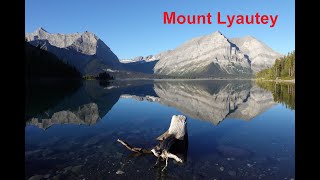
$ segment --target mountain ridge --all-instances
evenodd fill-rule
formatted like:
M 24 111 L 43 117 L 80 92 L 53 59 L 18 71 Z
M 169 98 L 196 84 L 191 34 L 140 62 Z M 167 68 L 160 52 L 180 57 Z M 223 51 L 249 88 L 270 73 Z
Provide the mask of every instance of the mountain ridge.
M 271 48 L 261 41 L 250 35 L 248 35 L 238 38 L 228 38 L 219 31 L 218 31 L 202 36 L 195 37 L 181 44 L 174 49 L 165 51 L 159 53 L 157 54 L 162 54 L 165 52 L 164 55 L 160 56 L 155 55 L 158 61 L 153 70 L 155 74 L 171 75 L 175 76 L 202 77 L 234 77 L 236 76 L 249 77 L 253 75 L 257 72 L 270 67 L 273 65 L 276 59 L 282 57 L 283 55 L 275 51 Z M 185 66 L 194 70 L 188 73 L 184 72 L 184 66 L 178 66 L 178 64 L 182 62 L 177 62 L 177 56 L 173 55 L 172 52 L 183 50 L 187 46 L 199 46 L 206 38 L 209 43 L 207 43 L 207 47 L 212 46 L 211 44 L 215 44 L 219 40 L 219 36 L 222 41 L 222 45 L 228 49 L 219 57 L 215 57 L 214 53 L 209 59 L 205 60 L 201 59 L 195 64 L 190 63 Z M 136 58 L 132 59 L 127 59 L 124 63 L 127 65 L 137 63 L 143 64 L 147 62 L 142 60 L 147 59 L 142 56 L 137 56 L 141 59 Z M 193 51 L 188 50 L 181 54 L 188 54 L 188 56 L 181 60 L 183 63 L 196 55 L 189 53 Z M 218 47 L 212 49 L 209 51 L 215 51 L 220 48 Z M 169 68 L 172 66 L 182 68 L 182 70 L 175 68 Z M 203 66 L 197 70 L 195 66 Z M 203 51 L 206 47 L 197 50 Z M 240 62 L 241 59 L 248 62 Z M 214 38 L 218 36 L 218 40 Z M 163 59 L 171 59 L 169 60 L 161 60 Z M 153 56 L 150 55 L 146 57 Z
M 98 36 L 93 33 L 86 31 L 82 33 L 78 33 L 64 34 L 57 33 L 53 34 L 49 33 L 41 27 L 32 32 L 26 34 L 26 41 L 35 46 L 40 45 L 44 49 L 53 53 L 58 56 L 62 60 L 75 66 L 78 70 L 84 74 L 96 73 L 101 72 L 105 69 L 111 67 L 121 69 L 121 64 L 118 58 L 111 50 Z M 86 66 L 92 61 L 96 61 L 95 67 L 87 70 Z
M 280 53 L 276 52 L 264 43 L 250 35 L 238 38 L 228 38 L 219 31 L 214 32 L 206 35 L 193 38 L 181 44 L 174 49 L 163 51 L 154 55 L 142 56 L 138 56 L 132 59 L 119 59 L 103 41 L 95 34 L 87 31 L 80 33 L 62 34 L 58 33 L 54 34 L 49 33 L 41 27 L 32 32 L 26 34 L 26 40 L 31 44 L 35 46 L 40 45 L 41 49 L 52 52 L 65 62 L 74 66 L 83 74 L 96 74 L 108 69 L 130 71 L 148 74 L 165 75 L 178 77 L 197 78 L 217 78 L 225 77 L 229 78 L 242 77 L 251 77 L 257 72 L 272 66 L 277 58 L 282 57 Z

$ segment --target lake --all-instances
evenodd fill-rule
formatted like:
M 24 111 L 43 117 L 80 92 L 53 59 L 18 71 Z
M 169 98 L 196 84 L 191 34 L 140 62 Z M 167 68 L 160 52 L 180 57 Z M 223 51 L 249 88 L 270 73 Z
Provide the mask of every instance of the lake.
M 134 80 L 128 81 L 101 82 L 95 81 L 71 82 L 35 82 L 28 84 L 25 121 L 25 172 L 26 178 L 42 179 L 218 179 L 295 179 L 295 89 L 294 84 L 278 84 L 269 82 L 259 83 L 242 80 L 167 80 L 143 81 Z M 157 166 L 153 167 L 157 158 L 150 154 L 135 154 L 117 142 L 117 138 L 123 140 L 136 147 L 151 148 L 157 145 L 156 138 L 168 129 L 172 116 L 181 114 L 187 117 L 187 144 L 182 154 L 186 160 L 181 164 L 169 159 L 167 170 L 161 171 L 166 162 L 162 162 Z

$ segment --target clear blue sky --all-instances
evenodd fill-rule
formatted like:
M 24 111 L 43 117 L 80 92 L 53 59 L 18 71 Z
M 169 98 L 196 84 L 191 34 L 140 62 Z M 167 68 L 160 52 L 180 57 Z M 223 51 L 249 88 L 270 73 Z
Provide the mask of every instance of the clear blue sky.
M 226 37 L 241 37 L 247 35 L 251 35 L 262 41 L 268 45 L 273 49 L 284 54 L 295 49 L 295 4 L 294 0 L 100 0 L 102 1 L 86 0 L 79 1 L 71 0 L 56 0 L 52 1 L 34 0 L 25 0 L 25 32 L 32 32 L 41 26 L 50 33 L 68 33 L 89 31 L 94 33 L 102 39 L 120 59 L 125 58 L 130 58 L 142 55 L 146 55 L 155 54 L 164 50 L 172 49 L 184 42 L 194 37 L 209 34 L 218 30 L 223 33 Z M 222 18 L 226 19 L 225 15 L 252 14 L 258 13 L 269 15 L 279 15 L 275 28 L 269 28 L 269 25 L 234 25 L 230 28 L 216 23 L 216 15 L 219 10 L 222 14 Z M 163 24 L 163 11 L 174 11 L 178 14 L 206 14 L 210 11 L 213 16 L 213 24 L 209 25 L 167 25 Z

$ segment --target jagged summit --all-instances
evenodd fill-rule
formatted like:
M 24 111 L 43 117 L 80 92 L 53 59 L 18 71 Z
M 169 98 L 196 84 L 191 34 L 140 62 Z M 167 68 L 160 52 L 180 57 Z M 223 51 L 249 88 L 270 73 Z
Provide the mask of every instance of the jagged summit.
M 49 33 L 41 27 L 40 27 L 31 33 L 27 33 L 26 36 L 27 41 L 31 44 L 35 46 L 39 44 L 45 49 L 53 53 L 65 61 L 74 66 L 79 70 L 84 73 L 90 73 L 94 72 L 103 71 L 103 69 L 116 67 L 119 68 L 120 64 L 118 58 L 111 50 L 98 36 L 91 32 L 86 31 L 82 33 L 63 34 L 57 33 Z
M 100 39 L 97 35 L 91 32 L 87 31 L 86 31 L 82 33 L 82 36 L 86 36 L 91 37 L 97 40 Z
M 38 27 L 36 31 L 48 32 L 42 27 L 39 27 L 39 29 Z
M 214 35 L 220 35 L 225 36 L 218 30 L 213 33 L 211 34 Z
M 213 33 L 206 36 L 217 37 L 228 40 L 228 39 L 224 34 L 219 31 L 216 31 Z

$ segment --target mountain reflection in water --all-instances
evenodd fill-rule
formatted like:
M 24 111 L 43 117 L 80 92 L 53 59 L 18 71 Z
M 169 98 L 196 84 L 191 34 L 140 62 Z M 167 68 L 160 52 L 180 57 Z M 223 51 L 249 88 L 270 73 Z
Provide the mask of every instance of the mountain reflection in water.
M 78 124 L 91 125 L 96 123 L 110 111 L 120 98 L 131 98 L 140 101 L 146 101 L 158 103 L 178 109 L 186 115 L 196 119 L 208 121 L 216 125 L 226 118 L 233 118 L 245 120 L 250 120 L 278 103 L 274 102 L 274 96 L 271 90 L 260 84 L 258 85 L 250 81 L 214 81 L 204 80 L 202 81 L 139 81 L 133 82 L 125 81 L 114 82 L 109 84 L 105 87 L 96 81 L 85 81 L 82 86 L 75 93 L 68 97 L 63 99 L 57 104 L 29 119 L 27 124 L 37 126 L 45 129 L 54 124 Z

